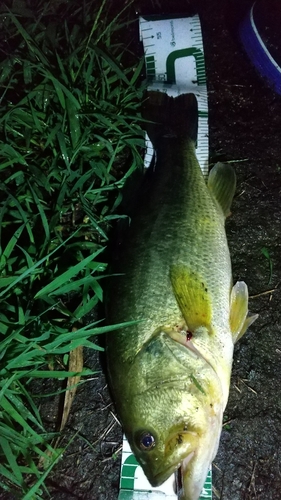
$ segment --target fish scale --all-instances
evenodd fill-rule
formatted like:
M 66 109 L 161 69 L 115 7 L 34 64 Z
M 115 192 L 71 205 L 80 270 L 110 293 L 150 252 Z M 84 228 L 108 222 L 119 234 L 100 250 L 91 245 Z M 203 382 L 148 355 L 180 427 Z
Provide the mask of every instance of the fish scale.
M 160 324 L 177 323 L 182 317 L 170 284 L 169 270 L 172 263 L 179 262 L 192 266 L 203 278 L 211 293 L 216 310 L 220 318 L 221 310 L 225 312 L 224 316 L 228 318 L 229 312 L 229 299 L 231 280 L 230 261 L 225 234 L 222 230 L 224 222 L 222 213 L 208 192 L 199 166 L 195 157 L 194 146 L 185 144 L 185 149 L 174 140 L 170 139 L 157 160 L 161 163 L 162 155 L 166 158 L 167 174 L 163 168 L 153 183 L 158 186 L 156 190 L 151 186 L 151 199 L 145 200 L 134 218 L 134 225 L 131 229 L 128 248 L 124 251 L 118 272 L 124 272 L 126 278 L 116 280 L 116 296 L 114 304 L 116 322 L 147 319 L 151 325 L 138 325 L 131 339 L 125 332 L 123 351 L 129 350 L 132 356 L 132 349 L 137 350 L 151 335 L 150 327 L 154 330 Z M 189 168 L 189 162 L 184 161 L 190 154 L 197 168 Z M 169 168 L 170 162 L 168 155 L 170 150 L 175 151 L 173 158 L 173 166 Z M 184 182 L 186 186 L 183 192 L 179 188 Z M 184 150 L 181 158 L 176 152 Z M 219 295 L 217 292 L 219 284 L 221 286 Z M 129 302 L 127 295 L 133 297 Z M 217 251 L 215 260 L 213 251 Z
M 106 335 L 106 346 L 109 382 L 119 416 L 131 447 L 152 486 L 162 484 L 180 465 L 182 489 L 180 496 L 183 500 L 198 500 L 211 462 L 217 451 L 222 425 L 222 418 L 228 396 L 234 342 L 240 337 L 255 318 L 248 318 L 248 288 L 242 281 L 232 288 L 231 263 L 224 226 L 235 190 L 235 173 L 230 165 L 217 164 L 212 170 L 206 183 L 195 154 L 197 103 L 194 94 L 183 94 L 175 98 L 151 90 L 148 94 L 148 104 L 144 110 L 144 116 L 147 121 L 147 131 L 156 152 L 156 164 L 148 174 L 135 212 L 109 287 L 107 319 L 112 323 L 136 322 Z

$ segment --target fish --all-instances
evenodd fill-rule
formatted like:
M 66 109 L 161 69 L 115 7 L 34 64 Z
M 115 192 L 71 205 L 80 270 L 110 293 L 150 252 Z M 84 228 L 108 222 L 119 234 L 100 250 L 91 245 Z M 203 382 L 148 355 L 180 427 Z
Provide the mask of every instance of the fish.
M 177 478 L 176 491 L 180 500 L 198 500 L 210 465 L 217 453 L 222 427 L 224 411 L 228 400 L 234 344 L 258 316 L 248 312 L 248 287 L 242 280 L 233 285 L 230 255 L 225 230 L 225 219 L 229 214 L 236 187 L 236 176 L 233 167 L 228 164 L 216 163 L 205 180 L 196 156 L 196 145 L 198 125 L 198 106 L 196 96 L 192 93 L 182 94 L 174 98 L 163 92 L 149 90 L 143 112 L 147 131 L 155 151 L 155 161 L 146 174 L 142 190 L 110 282 L 107 303 L 107 316 L 109 324 L 122 326 L 106 335 L 107 372 L 111 393 L 126 436 L 133 452 L 152 486 L 159 486 L 175 473 Z

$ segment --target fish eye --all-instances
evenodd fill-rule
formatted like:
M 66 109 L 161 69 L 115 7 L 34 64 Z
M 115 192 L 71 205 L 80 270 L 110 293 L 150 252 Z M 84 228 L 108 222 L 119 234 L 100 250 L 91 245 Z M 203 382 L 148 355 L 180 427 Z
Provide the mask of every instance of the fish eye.
M 141 450 L 145 451 L 149 451 L 154 448 L 156 443 L 155 440 L 154 436 L 149 432 L 145 431 L 146 432 L 142 432 L 138 437 L 138 445 Z

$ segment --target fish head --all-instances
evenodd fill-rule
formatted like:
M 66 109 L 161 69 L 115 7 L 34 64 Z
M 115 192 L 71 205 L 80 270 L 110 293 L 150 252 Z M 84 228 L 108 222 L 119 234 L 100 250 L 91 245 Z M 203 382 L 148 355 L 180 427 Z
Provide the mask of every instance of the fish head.
M 133 452 L 152 486 L 159 486 L 178 470 L 181 500 L 195 500 L 199 497 L 206 478 L 209 466 L 217 451 L 221 431 L 223 410 L 221 385 L 216 374 L 212 368 L 204 359 L 173 340 L 162 331 L 146 345 L 138 354 L 127 376 L 127 384 L 128 392 L 124 394 L 121 416 L 123 427 Z

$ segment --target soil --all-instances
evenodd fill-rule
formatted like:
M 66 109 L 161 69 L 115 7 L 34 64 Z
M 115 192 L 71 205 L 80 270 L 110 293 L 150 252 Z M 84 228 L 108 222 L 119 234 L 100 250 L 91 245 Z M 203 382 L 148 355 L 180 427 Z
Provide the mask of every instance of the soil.
M 210 163 L 220 160 L 234 162 L 238 181 L 237 192 L 226 227 L 232 259 L 234 281 L 243 280 L 248 284 L 250 295 L 250 310 L 259 313 L 259 318 L 235 347 L 230 393 L 219 450 L 213 464 L 213 498 L 224 500 L 277 500 L 281 498 L 281 475 L 280 471 L 281 447 L 281 333 L 280 286 L 281 279 L 280 238 L 281 210 L 280 202 L 281 186 L 281 97 L 273 93 L 255 71 L 239 43 L 237 29 L 239 21 L 251 4 L 249 0 L 214 0 L 189 2 L 182 0 L 138 0 L 137 5 L 138 13 L 191 12 L 194 7 L 200 14 L 204 43 L 209 99 Z M 70 417 L 58 447 L 64 446 L 72 440 L 47 482 L 52 500 L 117 500 L 120 468 L 122 433 L 106 384 L 103 354 L 86 351 L 85 365 L 97 370 L 97 375 L 81 385 L 73 405 Z M 57 405 L 51 400 L 45 400 L 42 409 L 44 423 L 54 429 L 58 415 Z M 130 30 L 137 49 L 139 51 L 138 32 L 136 23 Z M 1 500 L 13 497 L 2 495 Z

